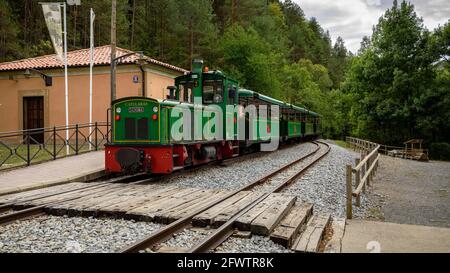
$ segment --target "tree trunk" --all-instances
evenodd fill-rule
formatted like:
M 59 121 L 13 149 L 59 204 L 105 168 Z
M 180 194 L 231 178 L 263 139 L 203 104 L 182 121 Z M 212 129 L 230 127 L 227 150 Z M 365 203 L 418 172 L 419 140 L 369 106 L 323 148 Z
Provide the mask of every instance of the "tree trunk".
M 131 29 L 130 46 L 131 51 L 134 47 L 134 41 L 135 23 L 135 19 L 136 5 L 136 1 L 134 0 L 132 2 L 132 12 L 131 25 Z
M 189 38 L 190 45 L 189 46 L 190 50 L 189 55 L 189 64 L 191 68 L 191 72 L 192 70 L 193 53 L 194 49 L 194 38 L 193 25 L 191 20 L 189 23 L 190 40 Z
M 236 14 L 237 16 L 236 12 L 237 6 L 236 0 L 231 0 L 231 13 L 232 25 L 234 26 L 237 21 Z
M 73 27 L 73 47 L 75 50 L 76 46 L 77 30 L 77 7 L 75 4 L 74 9 L 74 14 L 73 18 L 74 22 Z
M 90 37 L 90 33 L 88 34 L 88 26 L 90 23 L 90 12 L 89 13 L 89 19 L 88 16 L 84 16 L 83 29 L 83 48 L 87 48 L 88 40 L 88 36 Z M 89 12 L 91 10 L 89 8 L 88 10 Z M 90 27 L 89 28 L 90 30 Z

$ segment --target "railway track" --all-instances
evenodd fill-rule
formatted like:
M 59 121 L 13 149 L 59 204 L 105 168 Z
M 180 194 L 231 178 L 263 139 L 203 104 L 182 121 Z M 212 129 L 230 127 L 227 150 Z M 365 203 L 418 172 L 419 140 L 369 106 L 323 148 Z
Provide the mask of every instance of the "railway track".
M 130 175 L 117 178 L 110 179 L 107 181 L 102 182 L 91 185 L 87 184 L 86 186 L 66 190 L 55 193 L 46 193 L 38 195 L 34 195 L 27 199 L 28 202 L 35 201 L 51 197 L 62 196 L 66 194 L 79 193 L 79 196 L 62 200 L 58 202 L 48 202 L 43 204 L 39 206 L 19 209 L 20 210 L 15 210 L 8 214 L 0 215 L 0 225 L 4 225 L 18 220 L 21 220 L 32 217 L 36 217 L 45 214 L 45 208 L 50 205 L 69 201 L 88 196 L 90 193 L 83 194 L 84 192 L 95 189 L 106 189 L 112 183 L 125 183 L 132 180 L 143 176 L 139 174 L 137 175 Z M 15 205 L 15 202 L 11 202 L 6 204 L 0 205 L 0 213 L 9 211 L 14 209 Z M 138 183 L 141 181 L 137 181 Z
M 54 193 L 46 193 L 34 195 L 27 199 L 21 201 L 26 202 L 31 202 L 57 196 L 62 196 L 75 193 L 79 193 L 79 196 L 59 200 L 59 201 L 46 202 L 38 206 L 26 207 L 19 208 L 12 202 L 0 205 L 0 225 L 5 225 L 15 221 L 40 216 L 46 214 L 45 209 L 50 206 L 55 205 L 89 196 L 91 190 L 102 189 L 108 190 L 110 185 L 116 183 L 127 183 L 131 185 L 138 185 L 152 183 L 178 176 L 183 171 L 178 171 L 169 175 L 163 176 L 149 176 L 145 174 L 140 174 L 130 175 L 109 179 L 105 181 L 100 181 L 92 185 L 87 185 L 73 189 L 64 190 Z M 220 164 L 229 165 L 239 161 L 243 161 L 251 157 L 259 156 L 266 153 L 261 152 L 247 153 L 239 157 L 229 159 L 218 162 L 213 162 L 206 164 L 186 169 L 185 172 L 194 172 L 210 166 L 212 164 Z M 281 149 L 288 147 L 284 146 Z
M 196 216 L 244 191 L 255 189 L 265 183 L 269 182 L 269 188 L 259 189 L 262 193 L 260 197 L 250 202 L 236 213 L 227 221 L 221 225 L 200 242 L 196 244 L 187 251 L 191 253 L 206 252 L 214 249 L 225 241 L 234 233 L 236 220 L 241 217 L 253 208 L 268 198 L 271 194 L 279 192 L 293 182 L 314 165 L 327 155 L 330 150 L 330 145 L 318 141 L 313 143 L 317 146 L 313 151 L 267 175 L 232 192 L 219 199 L 212 202 L 206 205 L 184 217 L 175 221 L 156 232 L 119 251 L 123 253 L 137 252 L 148 249 L 151 249 L 169 239 L 175 234 L 191 227 L 191 223 Z M 308 159 L 313 159 L 304 165 L 303 163 Z
M 249 211 L 253 211 L 263 204 L 270 206 L 276 205 L 275 199 L 284 201 L 284 195 L 279 192 L 293 182 L 328 153 L 329 147 L 326 143 L 314 142 L 315 148 L 307 154 L 269 174 L 233 191 L 220 189 L 214 190 L 210 189 L 180 188 L 176 186 L 165 186 L 160 183 L 150 183 L 162 180 L 165 176 L 148 178 L 138 175 L 111 179 L 107 181 L 90 184 L 76 183 L 68 184 L 59 188 L 55 187 L 27 192 L 19 196 L 9 196 L 0 198 L 0 225 L 4 225 L 15 221 L 47 214 L 55 215 L 107 217 L 131 219 L 167 224 L 163 229 L 121 250 L 121 252 L 137 252 L 143 250 L 170 251 L 171 246 L 162 247 L 174 234 L 185 231 L 189 234 L 191 227 L 203 227 L 207 225 L 212 228 L 207 230 L 194 228 L 194 234 L 196 229 L 204 235 L 209 234 L 201 242 L 197 236 L 194 241 L 186 240 L 191 247 L 182 251 L 193 252 L 206 252 L 214 249 L 230 237 L 235 230 L 237 224 L 241 230 L 240 222 L 235 220 Z M 221 207 L 228 211 L 226 215 L 221 212 L 221 218 L 209 217 L 204 223 L 196 218 L 210 211 Z M 285 209 L 289 214 L 296 210 L 297 205 Z M 286 196 L 290 201 L 292 206 L 295 202 L 294 196 Z M 267 236 L 267 231 L 265 234 L 253 233 L 253 221 L 251 234 Z M 13 209 L 13 213 L 3 214 Z M 288 214 L 278 214 L 282 218 Z M 310 214 L 306 214 L 305 219 L 309 219 Z M 235 159 L 245 160 L 245 157 Z M 308 213 L 312 212 L 311 206 Z

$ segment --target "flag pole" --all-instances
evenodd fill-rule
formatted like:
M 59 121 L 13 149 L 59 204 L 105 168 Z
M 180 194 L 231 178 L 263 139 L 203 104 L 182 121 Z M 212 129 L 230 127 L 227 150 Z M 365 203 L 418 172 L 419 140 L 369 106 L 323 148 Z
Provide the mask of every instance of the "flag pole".
M 67 47 L 67 28 L 66 7 L 66 2 L 62 3 L 63 7 L 64 27 L 64 56 L 65 78 L 65 112 L 66 134 L 66 154 L 68 155 L 70 154 L 69 143 L 69 130 L 68 128 L 69 124 L 68 93 L 68 68 Z
M 90 10 L 90 84 L 89 105 L 89 125 L 90 123 L 89 130 L 89 150 L 93 149 L 92 148 L 92 121 L 93 123 L 92 116 L 93 112 L 92 114 L 93 108 L 92 110 L 93 104 L 92 100 L 93 92 L 93 65 L 94 45 L 94 27 L 93 29 L 94 20 L 95 16 L 92 8 Z

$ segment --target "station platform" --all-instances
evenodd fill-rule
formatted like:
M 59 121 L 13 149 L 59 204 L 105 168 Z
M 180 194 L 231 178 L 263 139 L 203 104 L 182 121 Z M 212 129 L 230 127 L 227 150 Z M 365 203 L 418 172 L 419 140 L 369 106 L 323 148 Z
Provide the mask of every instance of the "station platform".
M 97 178 L 103 175 L 104 171 L 104 151 L 97 151 L 68 157 L 17 169 L 9 170 L 0 172 L 0 195 L 2 195 L 47 187 L 77 181 L 81 182 Z
M 358 220 L 347 220 L 347 223 L 342 241 L 342 253 L 436 253 L 450 253 L 450 228 L 445 228 L 403 224 Z

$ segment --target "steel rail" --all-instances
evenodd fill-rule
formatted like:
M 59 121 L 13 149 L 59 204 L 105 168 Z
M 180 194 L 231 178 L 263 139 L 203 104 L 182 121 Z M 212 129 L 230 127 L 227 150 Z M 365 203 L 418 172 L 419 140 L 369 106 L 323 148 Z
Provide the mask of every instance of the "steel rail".
M 219 199 L 220 200 L 213 201 L 193 212 L 189 215 L 177 220 L 144 238 L 130 245 L 123 248 L 118 252 L 125 253 L 138 252 L 139 250 L 143 250 L 154 246 L 169 239 L 172 235 L 178 232 L 183 230 L 191 225 L 192 219 L 197 215 L 222 202 L 230 198 L 238 193 L 249 189 L 264 182 L 283 171 L 292 166 L 310 157 L 315 154 L 320 150 L 320 146 L 317 143 L 313 142 L 312 143 L 317 146 L 315 150 L 307 154 L 292 162 L 287 164 L 271 173 L 236 190 Z
M 18 220 L 22 220 L 26 218 L 38 216 L 45 214 L 45 208 L 49 206 L 65 202 L 72 201 L 84 197 L 88 196 L 92 193 L 88 193 L 82 194 L 87 190 L 106 188 L 108 186 L 112 183 L 118 183 L 132 179 L 140 175 L 130 175 L 127 176 L 111 179 L 110 180 L 93 185 L 87 185 L 87 186 L 74 189 L 67 190 L 60 192 L 43 195 L 32 196 L 28 199 L 20 200 L 20 202 L 30 202 L 64 194 L 79 192 L 81 195 L 75 197 L 57 201 L 51 201 L 38 206 L 32 207 L 27 207 L 23 209 L 15 211 L 11 213 L 0 216 L 0 225 L 4 225 L 12 222 Z M 16 206 L 14 201 L 7 203 L 0 206 L 0 213 L 13 209 Z
M 105 186 L 110 184 L 113 183 L 121 183 L 127 181 L 136 177 L 140 176 L 142 174 L 137 174 L 139 175 L 130 175 L 111 179 L 99 183 L 94 185 L 87 185 L 84 187 L 77 188 L 75 189 L 71 189 L 55 193 L 51 193 L 46 195 L 38 194 L 32 196 L 28 199 L 21 200 L 21 202 L 29 202 L 38 200 L 46 198 L 73 192 L 80 191 L 101 186 Z M 7 203 L 0 205 L 0 213 L 9 210 L 13 208 L 15 204 L 15 200 Z
M 37 206 L 23 209 L 12 213 L 0 216 L 0 225 L 5 225 L 18 220 L 23 220 L 27 218 L 39 216 L 45 214 L 46 214 L 45 210 L 48 206 L 55 205 L 66 202 L 71 201 L 89 196 L 91 194 L 89 191 L 88 193 L 79 195 L 79 196 L 74 197 L 62 200 L 50 202 Z M 103 185 L 98 185 L 97 189 L 107 186 L 102 184 Z M 90 189 L 95 188 L 94 186 Z
M 287 186 L 294 181 L 305 172 L 318 162 L 330 152 L 330 146 L 326 143 L 318 142 L 328 147 L 327 148 L 326 152 L 308 164 L 298 172 L 291 176 L 287 179 L 281 183 L 265 193 L 259 198 L 249 204 L 237 213 L 225 223 L 220 226 L 220 227 L 197 244 L 190 248 L 187 252 L 190 253 L 203 253 L 208 251 L 214 249 L 220 245 L 233 234 L 235 229 L 234 224 L 237 219 L 242 216 L 273 193 L 278 192 L 282 189 Z
M 53 202 L 49 202 L 35 207 L 28 207 L 0 216 L 0 225 L 5 225 L 15 221 L 38 216 L 45 214 L 45 208 L 55 204 L 74 200 L 79 198 L 88 196 L 89 194 L 81 196 L 59 201 L 57 203 Z M 30 202 L 64 194 L 78 192 L 82 193 L 83 191 L 93 189 L 105 187 L 113 183 L 122 183 L 144 175 L 146 174 L 138 173 L 140 174 L 129 175 L 111 179 L 94 185 L 89 185 L 75 189 L 66 190 L 61 192 L 53 193 L 45 195 L 41 194 L 37 194 L 27 199 L 21 200 L 19 202 Z M 148 183 L 155 180 L 164 179 L 168 178 L 168 176 L 157 176 L 148 178 L 129 183 L 133 185 L 137 184 Z M 0 213 L 11 210 L 16 206 L 14 200 L 8 203 L 0 205 Z M 245 159 L 246 157 L 259 153 L 247 153 L 242 156 L 225 160 L 228 165 L 239 159 Z M 204 164 L 192 169 L 186 169 L 189 170 L 198 170 L 209 165 L 210 164 Z M 179 171 L 172 174 L 175 175 L 179 175 Z M 223 163 L 221 162 L 212 162 L 215 163 Z

